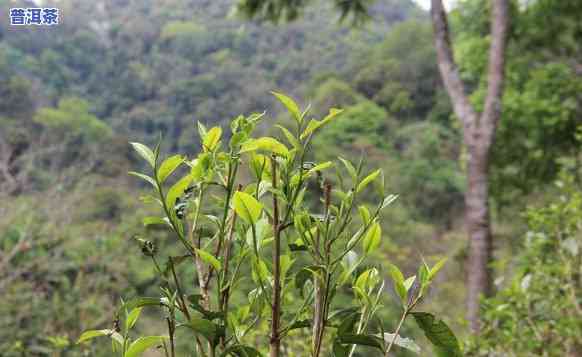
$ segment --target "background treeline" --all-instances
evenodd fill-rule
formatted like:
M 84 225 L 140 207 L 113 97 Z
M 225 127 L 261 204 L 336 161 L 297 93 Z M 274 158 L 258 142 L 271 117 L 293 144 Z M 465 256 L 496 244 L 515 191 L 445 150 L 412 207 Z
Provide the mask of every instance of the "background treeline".
M 0 22 L 0 281 L 0 354 L 8 356 L 43 356 L 63 350 L 66 355 L 108 356 L 108 346 L 70 347 L 82 329 L 109 327 L 120 298 L 149 294 L 154 276 L 131 236 L 145 234 L 155 240 L 168 255 L 176 248 L 163 232 L 143 228 L 140 219 L 146 208 L 134 199 L 142 189 L 125 174 L 139 164 L 127 145 L 128 140 L 153 144 L 161 133 L 165 152 L 184 152 L 194 154 L 199 140 L 195 122 L 225 125 L 238 114 L 267 111 L 271 121 L 289 120 L 277 112 L 268 91 L 278 89 L 311 104 L 316 112 L 336 105 L 346 111 L 314 144 L 315 162 L 339 155 L 385 169 L 386 187 L 402 196 L 383 221 L 387 249 L 376 257 L 378 262 L 389 260 L 411 269 L 419 258 L 451 257 L 433 293 L 439 299 L 428 303 L 462 331 L 464 261 L 466 246 L 462 222 L 465 178 L 460 130 L 440 81 L 427 13 L 408 0 L 381 0 L 370 9 L 372 19 L 358 29 L 338 22 L 327 1 L 318 2 L 294 23 L 278 26 L 245 20 L 236 14 L 234 0 L 100 1 L 61 1 L 54 4 L 61 9 L 61 25 L 52 28 L 10 27 L 6 21 Z M 575 193 L 578 183 L 579 141 L 582 83 L 582 5 L 577 1 L 539 0 L 526 4 L 514 2 L 503 113 L 493 157 L 491 189 L 496 238 L 496 270 L 498 288 L 513 298 L 524 291 L 515 288 L 530 271 L 521 271 L 513 255 L 524 254 L 519 262 L 533 260 L 531 251 L 551 248 L 523 242 L 527 226 L 523 213 L 527 205 L 543 206 L 559 192 L 552 183 L 561 169 L 564 173 L 560 182 Z M 476 91 L 470 100 L 482 107 L 490 9 L 486 0 L 462 1 L 451 16 L 456 52 L 465 81 Z M 541 267 L 561 266 L 579 257 L 577 230 L 569 228 L 566 254 L 539 263 Z M 560 207 L 551 212 L 528 218 L 536 233 L 547 219 L 551 225 L 563 209 L 575 223 L 580 216 Z M 538 328 L 525 337 L 537 341 L 539 349 L 553 340 L 558 349 L 564 341 Z M 491 339 L 505 344 L 474 344 L 473 351 L 514 347 L 512 339 L 490 333 Z M 15 6 L 30 7 L 31 3 L 0 0 L 0 14 Z M 580 331 L 579 322 L 567 321 L 563 335 Z M 486 315 L 494 325 L 507 321 L 515 321 L 492 313 Z M 562 320 L 545 310 L 540 313 L 554 321 Z M 142 322 L 142 328 L 156 331 L 156 325 Z M 573 333 L 565 343 L 578 344 Z M 536 294 L 543 300 L 545 283 Z M 411 326 L 405 326 L 406 335 L 415 334 Z M 492 312 L 497 310 L 494 299 L 489 305 Z M 567 201 L 574 194 L 560 193 Z

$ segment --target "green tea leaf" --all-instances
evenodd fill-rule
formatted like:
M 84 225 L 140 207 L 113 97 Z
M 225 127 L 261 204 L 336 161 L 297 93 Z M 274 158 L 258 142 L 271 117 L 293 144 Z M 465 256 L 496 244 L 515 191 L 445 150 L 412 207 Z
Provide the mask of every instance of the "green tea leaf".
M 428 276 L 428 281 L 431 281 L 441 269 L 443 267 L 447 260 L 447 258 L 445 257 L 437 262 L 430 270 Z
M 334 340 L 332 354 L 333 352 L 333 357 L 349 357 L 350 349 L 350 347 L 342 345 L 339 340 L 338 338 L 335 342 Z
M 302 147 L 300 143 L 294 135 L 286 128 L 280 125 L 276 125 L 276 127 L 277 127 L 282 131 L 286 138 L 289 142 L 294 148 L 299 150 Z
M 448 326 L 440 319 L 437 320 L 434 315 L 424 312 L 412 312 L 412 314 L 420 328 L 424 331 L 425 335 L 434 346 L 435 355 L 439 357 L 461 357 L 462 353 L 457 339 Z
M 155 346 L 163 343 L 163 340 L 167 338 L 163 336 L 144 336 L 146 337 L 141 337 L 137 339 L 131 344 L 126 352 L 125 351 L 124 357 L 137 357 L 139 356 L 148 349 Z
M 407 292 L 408 292 L 414 283 L 414 282 L 416 279 L 416 275 L 415 275 L 406 279 L 403 284 Z
M 325 267 L 321 265 L 312 265 L 310 266 L 304 267 L 298 271 L 295 275 L 295 286 L 299 291 L 301 296 L 303 296 L 303 289 L 305 284 L 308 280 L 312 280 L 315 273 L 322 277 L 325 272 Z
M 301 122 L 302 118 L 302 116 L 299 107 L 295 101 L 287 95 L 273 91 L 271 93 L 282 103 L 297 122 Z
M 238 216 L 248 223 L 255 224 L 262 213 L 263 205 L 259 202 L 252 196 L 248 194 L 241 191 L 237 191 L 233 196 L 233 205 L 236 212 Z
M 241 148 L 241 153 L 243 153 L 258 150 L 263 150 L 286 157 L 289 155 L 289 151 L 287 147 L 276 139 L 269 137 L 261 137 L 261 138 L 250 140 L 244 143 Z
M 394 288 L 396 292 L 400 298 L 403 304 L 406 304 L 407 295 L 407 291 L 404 285 L 404 277 L 401 271 L 395 265 L 388 263 L 388 269 L 394 284 Z
M 328 162 L 325 162 L 318 164 L 309 170 L 306 175 L 310 175 L 318 171 L 322 171 L 328 168 L 333 167 L 333 163 L 330 161 L 326 161 Z
M 429 272 L 427 268 L 423 263 L 419 268 L 418 271 L 418 276 L 420 284 L 421 291 L 419 292 L 423 293 L 424 289 L 427 287 L 428 283 L 428 278 Z
M 163 161 L 159 168 L 157 172 L 157 177 L 160 184 L 164 182 L 168 176 L 169 177 L 185 160 L 182 155 L 175 155 L 170 157 Z
M 354 183 L 356 182 L 357 178 L 357 172 L 355 168 L 352 163 L 347 160 L 340 157 L 337 158 L 342 162 L 344 166 L 347 170 L 350 176 Z
M 154 179 L 151 177 L 147 175 L 140 173 L 132 171 L 129 171 L 128 174 L 136 177 L 140 178 L 149 183 L 156 189 L 157 189 L 157 185 Z
M 358 185 L 356 189 L 356 192 L 359 192 L 363 190 L 367 185 L 373 181 L 380 175 L 381 171 L 379 168 L 378 170 L 377 170 L 373 172 L 362 180 Z
M 195 248 L 196 252 L 202 261 L 213 266 L 214 269 L 219 270 L 221 269 L 221 262 L 215 257 L 211 254 L 201 249 L 199 249 Z
M 190 321 L 189 327 L 190 327 L 196 332 L 200 334 L 206 338 L 209 342 L 213 343 L 215 338 L 218 333 L 218 326 L 210 321 L 208 320 L 193 316 Z
M 203 150 L 206 151 L 212 151 L 215 149 L 219 142 L 222 134 L 222 129 L 219 127 L 213 127 L 213 128 L 209 130 L 204 138 L 203 143 Z
M 166 197 L 166 203 L 167 207 L 173 215 L 174 210 L 173 209 L 176 203 L 176 199 L 180 197 L 188 187 L 192 181 L 192 175 L 188 174 L 175 183 L 169 190 Z
M 356 280 L 356 281 L 354 285 L 360 289 L 360 290 L 364 291 L 368 290 L 365 288 L 373 288 L 378 282 L 378 271 L 374 268 L 370 268 L 361 273 Z
M 134 142 L 130 142 L 130 143 L 134 149 L 141 157 L 147 161 L 152 168 L 156 167 L 155 166 L 155 156 L 151 149 L 150 149 L 146 146 L 140 143 Z
M 370 220 L 370 215 L 369 211 L 366 206 L 363 205 L 358 207 L 358 210 L 360 214 L 363 224 L 368 224 L 368 223 Z
M 260 258 L 254 258 L 252 261 L 252 277 L 255 282 L 266 281 L 269 279 L 270 275 L 271 275 L 267 266 L 265 262 Z
M 145 217 L 143 220 L 143 222 L 144 226 L 157 225 L 166 225 L 167 223 L 163 218 L 159 217 Z
M 198 120 L 197 125 L 198 131 L 200 139 L 203 141 L 206 136 L 208 131 L 205 125 L 199 121 Z
M 125 310 L 131 310 L 138 307 L 153 306 L 162 306 L 162 302 L 161 302 L 160 298 L 152 297 L 138 297 L 130 300 L 126 302 L 118 309 L 117 314 L 121 314 Z
M 131 310 L 126 319 L 125 324 L 126 330 L 129 330 L 134 326 L 138 319 L 141 313 L 142 309 L 142 307 L 138 307 Z
M 352 334 L 356 325 L 360 318 L 361 314 L 357 311 L 350 312 L 348 311 L 342 319 L 337 329 L 337 336 Z
M 310 121 L 303 133 L 301 134 L 300 139 L 304 139 L 313 133 L 318 129 L 322 127 L 328 123 L 344 110 L 337 109 L 335 108 L 331 108 L 329 113 L 323 120 L 319 121 L 314 119 Z
M 379 223 L 375 222 L 368 230 L 362 240 L 363 249 L 366 254 L 368 254 L 375 250 L 379 246 L 381 239 L 381 228 Z
M 76 343 L 78 344 L 94 338 L 96 337 L 107 336 L 111 336 L 115 331 L 111 329 L 103 329 L 101 330 L 90 330 L 83 332 L 81 336 L 79 338 Z

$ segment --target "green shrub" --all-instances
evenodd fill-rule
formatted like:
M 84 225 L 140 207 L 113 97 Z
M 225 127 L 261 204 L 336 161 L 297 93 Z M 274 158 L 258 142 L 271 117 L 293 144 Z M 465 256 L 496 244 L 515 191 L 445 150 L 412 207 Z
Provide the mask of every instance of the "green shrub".
M 447 326 L 430 314 L 415 309 L 444 260 L 431 267 L 422 262 L 417 275 L 405 278 L 396 265 L 370 266 L 365 259 L 380 246 L 382 238 L 380 215 L 398 196 L 384 193 L 383 176 L 380 170 L 364 173 L 362 161 L 356 166 L 340 157 L 334 188 L 326 176 L 334 162 L 315 163 L 307 161 L 312 138 L 322 127 L 339 116 L 342 110 L 332 109 L 323 120 L 306 120 L 307 111 L 302 111 L 292 99 L 279 93 L 274 93 L 294 119 L 295 129 L 279 128 L 288 145 L 272 137 L 252 138 L 253 131 L 264 115 L 240 116 L 232 121 L 230 139 L 223 135 L 221 127 L 207 128 L 199 123 L 201 150 L 194 160 L 176 154 L 161 161 L 159 143 L 153 151 L 144 145 L 132 142 L 135 151 L 150 165 L 152 174 L 130 172 L 152 186 L 152 195 L 142 199 L 160 208 L 163 216 L 144 217 L 144 226 L 160 225 L 172 231 L 183 250 L 179 255 L 162 257 L 154 241 L 138 237 L 143 254 L 152 260 L 159 275 L 161 297 L 135 297 L 120 306 L 113 328 L 87 331 L 78 340 L 82 342 L 100 336 L 111 336 L 114 353 L 124 357 L 137 356 L 150 347 L 159 346 L 166 356 L 175 356 L 179 348 L 199 356 L 261 356 L 269 349 L 271 356 L 288 355 L 312 355 L 354 356 L 356 349 L 385 356 L 396 346 L 418 352 L 419 348 L 412 340 L 399 336 L 400 328 L 407 317 L 413 316 L 441 356 L 461 356 L 457 340 Z M 385 270 L 391 276 L 402 313 L 394 333 L 386 332 L 378 316 L 385 290 L 382 274 Z M 144 307 L 156 307 L 163 311 L 168 334 L 133 338 L 132 329 Z M 359 198 L 374 185 L 379 190 L 374 208 L 359 204 Z M 348 302 L 336 298 L 344 288 L 353 294 Z M 308 345 L 295 342 L 294 336 L 308 337 Z M 195 277 L 191 276 L 185 268 L 195 267 Z
M 468 354 L 472 356 L 578 356 L 582 351 L 582 344 L 580 338 L 582 334 L 582 301 L 581 260 L 582 194 L 571 176 L 563 175 L 558 184 L 560 191 L 554 202 L 545 208 L 528 210 L 526 215 L 529 225 L 529 230 L 523 242 L 523 246 L 517 259 L 517 265 L 515 273 L 509 284 L 494 297 L 483 301 L 483 332 L 481 337 L 471 342 Z

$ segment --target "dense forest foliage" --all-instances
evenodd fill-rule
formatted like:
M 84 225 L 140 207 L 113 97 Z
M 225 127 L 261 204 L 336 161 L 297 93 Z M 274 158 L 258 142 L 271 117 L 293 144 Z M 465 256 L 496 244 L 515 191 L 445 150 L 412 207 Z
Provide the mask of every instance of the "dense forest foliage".
M 345 110 L 314 139 L 309 161 L 323 162 L 341 157 L 357 162 L 364 157 L 364 169 L 383 168 L 386 191 L 400 195 L 381 220 L 382 247 L 370 255 L 371 264 L 395 263 L 410 277 L 424 258 L 432 264 L 445 256 L 449 260 L 423 304 L 443 317 L 463 340 L 467 326 L 463 314 L 466 243 L 463 224 L 463 197 L 466 176 L 461 132 L 439 74 L 428 13 L 409 0 L 379 0 L 369 7 L 370 18 L 358 25 L 340 21 L 330 1 L 314 1 L 294 22 L 278 24 L 247 19 L 238 12 L 235 0 L 150 0 L 74 1 L 64 0 L 53 3 L 61 10 L 61 25 L 43 28 L 10 26 L 5 17 L 0 20 L 0 297 L 0 356 L 110 356 L 109 342 L 74 344 L 83 330 L 112 327 L 121 299 L 159 294 L 156 272 L 142 253 L 136 235 L 155 241 L 162 255 L 176 255 L 180 251 L 170 233 L 157 227 L 143 227 L 142 218 L 152 213 L 143 185 L 126 174 L 147 167 L 132 151 L 128 141 L 140 141 L 153 148 L 160 137 L 163 153 L 182 153 L 194 159 L 202 139 L 196 122 L 227 129 L 234 118 L 267 111 L 257 130 L 267 135 L 279 136 L 272 124 L 288 125 L 293 121 L 268 93 L 277 89 L 311 106 L 314 117 L 324 117 L 331 106 Z M 582 6 L 578 0 L 512 2 L 503 110 L 492 157 L 491 201 L 495 239 L 495 287 L 500 293 L 483 302 L 484 330 L 482 338 L 466 338 L 465 352 L 472 355 L 557 356 L 580 353 L 580 233 L 579 160 L 582 77 Z M 462 76 L 474 94 L 470 98 L 474 106 L 481 109 L 485 96 L 490 5 L 486 0 L 464 0 L 449 14 Z M 155 312 L 144 311 L 135 329 L 145 334 L 161 334 L 164 328 Z M 394 329 L 400 313 L 393 303 L 397 294 L 388 287 L 381 302 L 389 308 L 383 319 Z M 413 337 L 425 352 L 431 351 L 418 328 L 406 323 L 401 335 Z M 32 2 L 0 0 L 2 17 L 13 6 L 32 7 Z M 362 197 L 368 204 L 378 200 L 370 191 Z M 255 336 L 267 335 L 265 325 L 252 332 Z M 339 291 L 339 299 L 348 299 L 352 291 Z M 396 355 L 413 355 L 398 348 Z M 292 351 L 307 348 L 298 342 Z

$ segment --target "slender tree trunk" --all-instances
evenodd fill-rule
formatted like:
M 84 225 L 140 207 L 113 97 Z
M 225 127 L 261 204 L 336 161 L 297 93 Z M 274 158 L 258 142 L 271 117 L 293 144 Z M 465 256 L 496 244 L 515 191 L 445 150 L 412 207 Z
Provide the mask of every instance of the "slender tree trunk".
M 465 195 L 466 227 L 469 238 L 469 251 L 467 265 L 467 317 L 472 331 L 479 331 L 479 314 L 480 310 L 479 301 L 481 295 L 488 295 L 491 291 L 491 277 L 489 265 L 492 258 L 492 241 L 489 212 L 488 197 L 488 148 L 481 148 L 481 151 L 478 146 L 473 148 L 469 154 L 467 165 L 467 175 L 468 183 Z
M 465 194 L 466 226 L 469 238 L 469 244 L 467 284 L 467 318 L 473 333 L 478 334 L 480 329 L 479 322 L 479 300 L 482 295 L 488 295 L 491 291 L 491 281 L 490 264 L 492 257 L 492 237 L 489 210 L 488 174 L 490 153 L 494 141 L 496 128 L 500 118 L 504 79 L 505 53 L 509 20 L 509 0 L 492 0 L 491 39 L 487 77 L 487 93 L 482 114 L 477 114 L 466 93 L 453 54 L 446 13 L 441 0 L 431 0 L 431 14 L 438 65 L 444 85 L 452 102 L 454 113 L 461 122 L 463 129 L 463 139 L 469 154 L 467 162 L 467 190 Z

